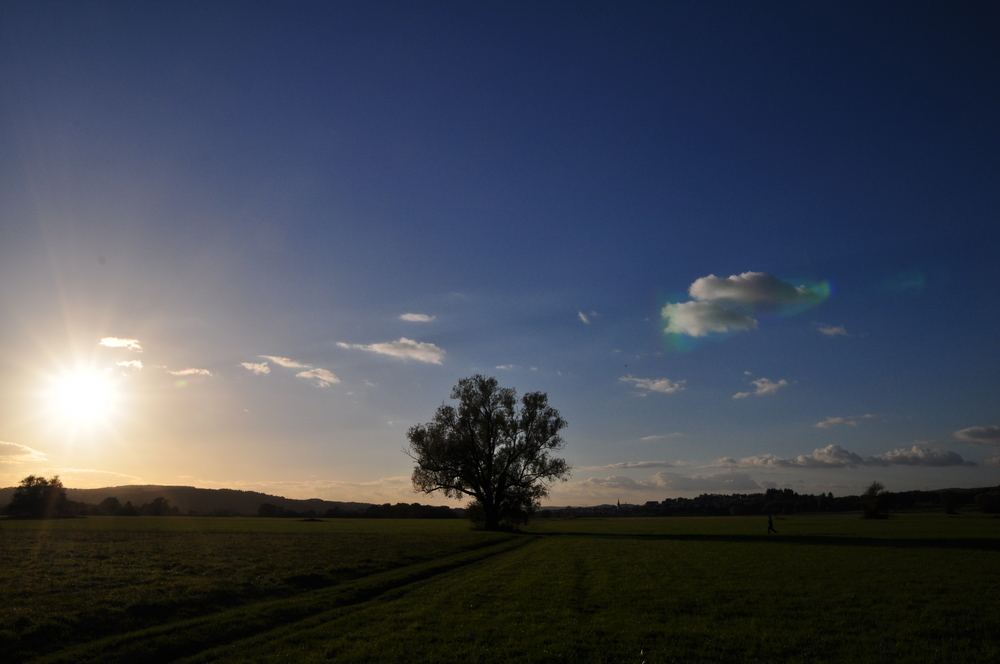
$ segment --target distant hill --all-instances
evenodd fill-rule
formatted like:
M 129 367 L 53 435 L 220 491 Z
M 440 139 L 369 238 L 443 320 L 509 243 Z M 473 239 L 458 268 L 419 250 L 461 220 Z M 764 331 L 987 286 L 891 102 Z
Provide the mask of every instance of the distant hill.
M 183 486 L 127 485 L 94 489 L 79 489 L 67 488 L 67 498 L 72 501 L 97 505 L 107 497 L 115 497 L 123 504 L 130 501 L 137 507 L 150 502 L 159 497 L 165 498 L 171 506 L 176 506 L 183 515 L 192 510 L 198 512 L 229 511 L 237 514 L 256 515 L 261 504 L 266 503 L 298 512 L 313 510 L 320 514 L 336 507 L 343 511 L 360 512 L 369 507 L 369 503 L 329 501 L 317 499 L 291 499 L 259 492 L 228 489 L 208 489 Z M 7 506 L 12 497 L 16 487 L 0 488 L 0 507 Z

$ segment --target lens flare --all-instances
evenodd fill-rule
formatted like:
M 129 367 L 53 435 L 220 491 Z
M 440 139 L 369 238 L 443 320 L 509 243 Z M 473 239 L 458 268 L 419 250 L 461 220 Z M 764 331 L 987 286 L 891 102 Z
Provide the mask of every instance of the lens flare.
M 77 368 L 51 377 L 45 394 L 48 414 L 56 423 L 74 427 L 90 427 L 110 421 L 115 414 L 120 399 L 111 371 L 82 368 Z

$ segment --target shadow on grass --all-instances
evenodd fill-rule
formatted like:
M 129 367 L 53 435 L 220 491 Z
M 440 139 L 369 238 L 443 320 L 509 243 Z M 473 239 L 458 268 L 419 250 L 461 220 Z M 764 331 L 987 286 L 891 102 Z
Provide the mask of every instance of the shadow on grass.
M 884 538 L 812 535 L 720 535 L 698 534 L 627 534 L 572 532 L 538 533 L 540 537 L 572 537 L 619 540 L 652 540 L 688 542 L 745 543 L 759 543 L 859 547 L 894 548 L 922 548 L 1000 551 L 1000 539 L 980 538 Z

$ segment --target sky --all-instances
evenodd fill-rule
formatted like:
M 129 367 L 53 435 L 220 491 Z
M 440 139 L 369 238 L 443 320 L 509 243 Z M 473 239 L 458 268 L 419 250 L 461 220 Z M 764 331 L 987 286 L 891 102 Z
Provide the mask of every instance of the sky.
M 406 429 L 430 420 L 458 380 L 481 372 L 524 393 L 543 390 L 564 418 L 569 481 L 555 484 L 545 505 L 590 505 L 790 488 L 800 493 L 858 494 L 876 479 L 892 491 L 1000 485 L 1000 89 L 1000 12 L 990 3 L 131 2 L 41 2 L 0 4 L 0 486 L 12 486 L 28 474 L 57 475 L 71 488 L 156 484 L 255 490 L 294 498 L 459 504 L 412 491 Z

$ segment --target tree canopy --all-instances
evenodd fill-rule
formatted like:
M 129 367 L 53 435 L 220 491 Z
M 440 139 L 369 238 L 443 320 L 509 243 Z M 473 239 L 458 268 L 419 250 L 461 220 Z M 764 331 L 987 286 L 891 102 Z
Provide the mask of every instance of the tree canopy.
M 528 392 L 518 401 L 514 388 L 501 388 L 496 379 L 477 375 L 459 380 L 449 396 L 459 401 L 458 406 L 444 405 L 438 408 L 431 422 L 414 426 L 408 430 L 409 447 L 407 451 L 416 463 L 412 478 L 414 489 L 426 493 L 440 491 L 450 498 L 471 497 L 470 512 L 479 515 L 488 530 L 526 522 L 555 481 L 567 479 L 570 469 L 565 460 L 551 455 L 563 448 L 565 442 L 558 432 L 568 425 L 555 409 L 549 406 L 547 395 L 542 392 Z
M 24 518 L 50 518 L 62 516 L 66 516 L 67 508 L 67 502 L 66 491 L 57 475 L 49 479 L 43 477 L 31 475 L 23 479 L 17 487 L 7 508 L 8 513 L 13 517 Z

